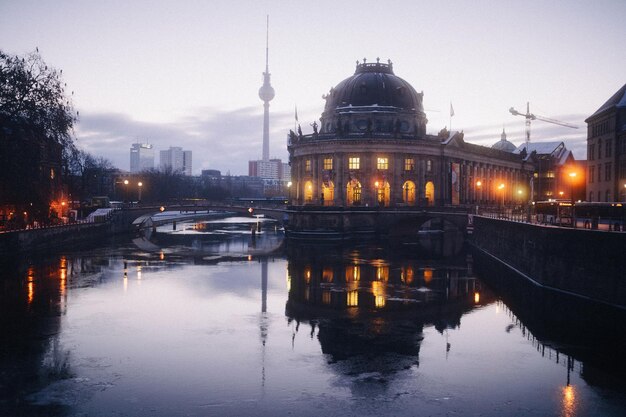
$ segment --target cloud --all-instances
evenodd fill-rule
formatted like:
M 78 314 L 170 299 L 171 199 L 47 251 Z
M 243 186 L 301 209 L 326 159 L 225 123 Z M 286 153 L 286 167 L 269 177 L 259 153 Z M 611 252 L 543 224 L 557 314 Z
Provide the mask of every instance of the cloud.
M 531 121 L 531 142 L 546 142 L 563 141 L 566 147 L 573 152 L 576 159 L 581 160 L 586 159 L 587 147 L 587 131 L 586 124 L 582 121 L 589 116 L 580 114 L 560 115 L 557 120 L 572 124 L 578 127 L 577 129 L 562 126 L 542 121 Z M 503 127 L 501 124 L 486 125 L 471 126 L 464 128 L 458 128 L 464 131 L 465 135 L 464 139 L 468 142 L 489 147 L 499 140 Z M 518 146 L 524 143 L 526 134 L 525 131 L 524 120 L 520 118 L 520 121 L 514 125 L 509 124 L 505 128 L 507 140 Z
M 258 106 L 252 106 L 231 110 L 218 110 L 208 107 L 195 109 L 185 117 L 169 123 L 161 123 L 140 121 L 120 113 L 92 113 L 82 114 L 76 132 L 78 146 L 96 156 L 102 156 L 109 159 L 120 169 L 129 170 L 129 151 L 132 143 L 143 142 L 155 145 L 155 166 L 159 164 L 159 150 L 167 150 L 171 146 L 178 146 L 193 152 L 193 172 L 198 175 L 202 169 L 218 169 L 224 174 L 247 175 L 248 161 L 260 159 L 262 151 L 262 130 L 263 116 Z M 531 135 L 532 142 L 564 141 L 568 149 L 573 151 L 576 159 L 586 159 L 586 125 L 580 123 L 584 115 L 575 114 L 559 116 L 559 120 L 579 125 L 577 130 L 540 121 L 533 121 Z M 288 130 L 293 128 L 294 116 L 292 112 L 270 113 L 270 146 L 271 156 L 287 160 L 286 137 Z M 486 124 L 482 125 L 454 128 L 464 131 L 467 142 L 490 147 L 501 138 L 502 124 Z M 523 118 L 506 128 L 507 138 L 517 146 L 523 143 L 525 136 Z M 308 133 L 311 129 L 306 121 L 300 117 L 304 133 Z
M 119 113 L 83 113 L 76 127 L 77 146 L 96 156 L 102 156 L 112 161 L 114 165 L 123 170 L 128 170 L 130 163 L 129 151 L 132 143 L 148 143 L 155 146 L 155 165 L 159 164 L 159 151 L 167 149 L 171 146 L 178 146 L 193 152 L 193 172 L 198 175 L 202 169 L 220 169 L 223 173 L 230 172 L 234 175 L 246 175 L 248 168 L 248 160 L 260 159 L 262 151 L 262 130 L 263 116 L 257 107 L 247 107 L 228 111 L 218 110 L 208 108 L 197 108 L 192 114 L 171 123 L 159 123 L 134 120 L 130 116 Z M 271 155 L 287 161 L 286 138 L 287 128 L 291 115 L 277 113 L 271 115 L 270 147 Z

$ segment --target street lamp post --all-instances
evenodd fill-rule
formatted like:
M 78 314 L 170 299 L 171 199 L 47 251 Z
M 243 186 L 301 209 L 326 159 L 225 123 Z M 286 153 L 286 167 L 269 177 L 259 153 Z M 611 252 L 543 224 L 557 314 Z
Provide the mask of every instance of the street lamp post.
M 127 202 L 128 198 L 128 190 L 129 180 L 127 179 L 126 178 L 123 182 L 125 186 L 124 189 L 124 193 L 125 199 Z
M 477 199 L 476 210 L 476 214 L 479 214 L 479 204 L 482 199 L 482 182 L 479 180 L 475 182 L 476 188 L 476 192 L 477 196 L 476 201 Z
M 141 201 L 141 199 L 142 189 L 143 183 L 141 181 L 137 183 L 138 187 L 138 203 L 142 202 Z
M 498 188 L 501 192 L 502 196 L 501 203 L 501 217 L 504 217 L 504 193 L 505 185 L 504 183 L 500 183 L 498 186 Z
M 288 193 L 289 203 L 290 205 L 293 204 L 291 198 L 292 198 L 291 195 L 292 181 L 288 181 L 287 183 Z
M 570 189 L 571 209 L 572 223 L 572 227 L 576 228 L 575 206 L 574 205 L 574 184 L 577 174 L 575 171 L 573 171 L 569 173 L 570 181 Z

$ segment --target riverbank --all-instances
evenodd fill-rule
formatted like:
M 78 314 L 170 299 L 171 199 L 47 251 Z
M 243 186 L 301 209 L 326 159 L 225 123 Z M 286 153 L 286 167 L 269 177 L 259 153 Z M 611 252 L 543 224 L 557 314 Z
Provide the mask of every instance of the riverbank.
M 626 309 L 626 275 L 624 271 L 623 258 L 626 251 L 626 233 L 615 233 L 593 230 L 552 227 L 533 224 L 513 222 L 479 216 L 475 216 L 473 233 L 470 243 L 479 251 L 499 261 L 534 284 L 549 289 L 611 305 L 621 309 Z

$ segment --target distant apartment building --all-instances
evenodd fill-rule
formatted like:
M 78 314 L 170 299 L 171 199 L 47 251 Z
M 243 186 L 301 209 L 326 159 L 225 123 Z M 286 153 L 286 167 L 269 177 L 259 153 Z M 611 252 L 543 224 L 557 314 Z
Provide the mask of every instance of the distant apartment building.
M 180 172 L 191 177 L 192 173 L 192 151 L 184 150 L 180 147 L 170 147 L 169 149 L 160 151 L 160 168 L 163 169 L 171 168 L 174 172 Z
M 290 167 L 288 163 L 284 163 L 279 159 L 271 159 L 266 161 L 262 160 L 253 160 L 249 161 L 249 176 L 261 178 L 265 180 L 280 180 L 286 182 L 290 180 Z
M 149 170 L 154 168 L 154 152 L 153 145 L 140 143 L 135 143 L 131 145 L 130 154 L 130 173 L 138 173 L 144 171 Z

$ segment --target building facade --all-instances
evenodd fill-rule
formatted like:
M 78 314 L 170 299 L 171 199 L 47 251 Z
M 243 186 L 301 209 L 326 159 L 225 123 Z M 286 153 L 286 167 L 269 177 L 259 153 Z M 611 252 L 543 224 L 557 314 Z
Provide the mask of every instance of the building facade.
M 188 150 L 184 150 L 180 147 L 170 147 L 169 149 L 160 151 L 160 169 L 170 169 L 175 172 L 179 172 L 185 175 L 192 176 L 192 151 Z
M 130 154 L 130 173 L 138 173 L 143 171 L 150 170 L 154 168 L 154 152 L 153 145 L 140 143 L 136 143 L 131 145 Z
M 426 134 L 427 119 L 423 107 L 423 93 L 419 93 L 407 82 L 394 74 L 392 62 L 382 63 L 378 60 L 374 63 L 358 62 L 354 75 L 342 81 L 325 96 L 326 104 L 320 120 L 319 132 L 317 123 L 313 124 L 314 134 L 304 135 L 290 131 L 288 145 L 293 185 L 290 192 L 291 203 L 297 205 L 319 205 L 380 207 L 489 204 L 494 205 L 528 202 L 534 165 L 528 159 L 509 151 L 475 145 L 465 142 L 463 133 L 441 130 L 438 135 Z
M 571 151 L 567 149 L 563 141 L 551 141 L 547 142 L 534 142 L 521 145 L 513 152 L 533 162 L 535 166 L 531 184 L 532 201 L 561 200 L 576 201 L 585 199 L 585 173 L 584 165 L 576 161 Z
M 608 202 L 613 201 L 626 201 L 626 83 L 591 116 L 585 120 L 587 124 L 587 191 L 587 200 L 591 202 L 596 201 Z

